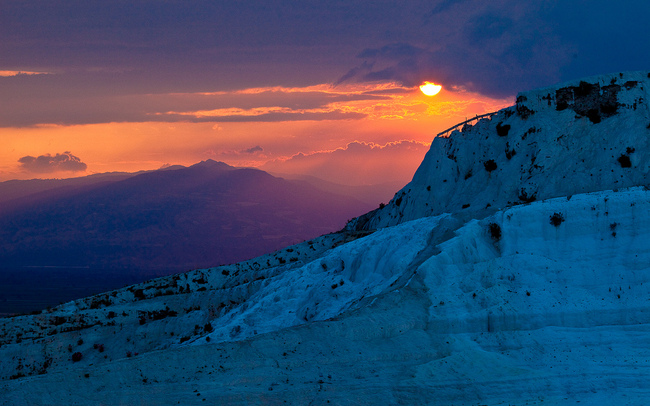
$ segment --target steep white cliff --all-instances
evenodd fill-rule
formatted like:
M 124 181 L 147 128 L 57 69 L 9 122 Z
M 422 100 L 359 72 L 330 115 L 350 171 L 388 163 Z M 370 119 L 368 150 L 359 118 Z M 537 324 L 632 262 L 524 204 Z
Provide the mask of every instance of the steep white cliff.
M 435 138 L 428 153 L 413 178 L 385 207 L 358 218 L 348 226 L 353 229 L 375 229 L 422 217 L 444 213 L 458 213 L 465 217 L 481 217 L 491 210 L 515 204 L 587 192 L 648 184 L 650 169 L 650 80 L 648 72 L 632 72 L 593 77 L 519 94 L 515 106 L 500 111 L 471 125 L 466 125 L 450 134 Z

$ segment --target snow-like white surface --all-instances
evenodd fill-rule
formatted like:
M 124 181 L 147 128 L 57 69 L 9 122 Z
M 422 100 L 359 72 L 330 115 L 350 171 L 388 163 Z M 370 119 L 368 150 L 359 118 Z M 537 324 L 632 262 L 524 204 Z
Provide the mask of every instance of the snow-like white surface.
M 609 404 L 646 405 L 650 393 L 650 199 L 646 184 L 650 130 L 644 89 L 647 81 L 640 73 L 617 75 L 619 112 L 597 122 L 557 108 L 547 96 L 562 88 L 581 86 L 580 82 L 527 93 L 520 105 L 536 110 L 534 114 L 501 113 L 434 145 L 411 184 L 386 207 L 352 224 L 349 231 L 325 236 L 247 262 L 175 275 L 70 303 L 37 315 L 0 319 L 0 405 L 173 404 L 339 404 L 530 405 Z M 495 159 L 498 168 L 488 174 L 479 155 L 503 152 L 504 144 L 517 147 L 517 155 Z M 495 135 L 495 124 L 510 123 L 509 135 Z M 523 137 L 520 131 L 534 123 L 542 128 Z M 589 79 L 603 87 L 612 83 L 613 77 Z M 372 233 L 350 231 L 375 225 L 384 227 Z M 522 204 L 522 189 L 538 200 Z M 620 165 L 617 158 L 625 153 L 631 166 Z M 84 355 L 80 362 L 70 360 L 75 351 Z M 455 207 L 466 200 L 470 207 Z M 468 167 L 474 174 L 464 179 Z
M 416 257 L 427 246 L 428 236 L 438 223 L 439 217 L 422 219 L 379 231 L 365 238 L 350 242 L 329 251 L 321 257 L 298 268 L 288 270 L 264 281 L 261 288 L 247 299 L 243 305 L 214 320 L 214 324 L 218 326 L 209 336 L 214 342 L 246 339 L 256 335 L 311 322 L 329 319 L 355 307 L 364 298 L 377 295 L 389 287 L 407 272 L 412 270 L 412 264 Z

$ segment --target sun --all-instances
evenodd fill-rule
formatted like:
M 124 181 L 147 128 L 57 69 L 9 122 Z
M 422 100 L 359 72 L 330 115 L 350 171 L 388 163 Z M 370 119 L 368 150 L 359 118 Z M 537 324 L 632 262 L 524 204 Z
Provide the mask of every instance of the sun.
M 431 82 L 425 81 L 421 86 L 420 84 L 420 89 L 422 93 L 428 96 L 434 96 L 440 92 L 442 88 L 442 86 Z

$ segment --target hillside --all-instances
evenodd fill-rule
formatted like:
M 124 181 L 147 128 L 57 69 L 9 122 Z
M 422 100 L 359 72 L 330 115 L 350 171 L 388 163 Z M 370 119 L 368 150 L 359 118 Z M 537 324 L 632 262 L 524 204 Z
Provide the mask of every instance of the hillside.
M 8 201 L 0 215 L 0 261 L 2 267 L 17 268 L 29 266 L 86 267 L 93 269 L 159 270 L 178 272 L 197 267 L 236 262 L 257 256 L 306 239 L 341 229 L 345 221 L 373 207 L 353 199 L 321 191 L 309 185 L 280 179 L 255 169 L 239 169 L 213 161 L 206 161 L 193 166 L 149 172 L 114 181 L 98 182 L 86 185 L 60 187 Z
M 646 186 L 650 112 L 647 104 L 649 72 L 602 76 L 521 94 L 516 105 L 444 138 L 436 138 L 412 182 L 399 192 L 388 205 L 349 222 L 347 228 L 241 263 L 169 276 L 69 303 L 37 314 L 0 320 L 0 389 L 5 404 L 305 404 L 372 405 L 377 404 L 492 405 L 645 404 L 649 394 L 650 334 L 650 193 Z
M 464 218 L 479 218 L 496 209 L 511 205 L 588 192 L 647 184 L 650 171 L 650 110 L 648 103 L 650 89 L 647 72 L 630 72 L 589 78 L 518 94 L 515 105 L 433 140 L 430 149 L 411 182 L 396 194 L 392 201 L 384 207 L 358 219 L 350 227 L 360 229 L 372 229 L 445 212 L 456 213 Z

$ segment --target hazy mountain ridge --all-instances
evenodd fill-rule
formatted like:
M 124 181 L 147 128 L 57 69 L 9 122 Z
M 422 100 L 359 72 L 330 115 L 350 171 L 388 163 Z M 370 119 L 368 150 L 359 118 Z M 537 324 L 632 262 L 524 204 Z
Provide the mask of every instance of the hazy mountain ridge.
M 342 228 L 347 220 L 368 209 L 368 205 L 343 196 L 326 193 L 309 186 L 279 179 L 257 169 L 239 169 L 211 160 L 187 168 L 149 172 L 108 183 L 102 182 L 71 189 L 59 189 L 43 192 L 46 196 L 25 196 L 20 204 L 0 215 L 0 257 L 4 266 L 89 266 L 93 268 L 154 269 L 180 270 L 212 264 L 230 263 L 262 254 L 292 243 Z
M 649 120 L 646 93 L 650 74 L 639 72 L 601 76 L 524 94 L 518 104 L 445 139 L 436 140 L 413 180 L 387 206 L 352 221 L 345 231 L 324 236 L 242 263 L 175 275 L 69 303 L 39 314 L 0 320 L 2 367 L 0 389 L 8 404 L 134 404 L 248 404 L 252 403 L 525 405 L 542 404 L 644 404 L 650 394 L 650 350 L 643 343 L 650 339 L 650 193 L 646 186 Z M 601 88 L 619 84 L 616 93 Z M 529 132 L 530 124 L 539 124 L 540 131 Z
M 44 201 L 65 196 L 74 191 L 95 186 L 104 183 L 106 184 L 138 175 L 140 173 L 126 173 L 119 172 L 115 173 L 108 173 L 96 174 L 83 177 L 64 179 L 48 179 L 14 180 L 0 182 L 0 213 L 5 213 L 18 208 Z

